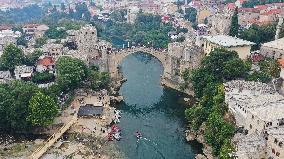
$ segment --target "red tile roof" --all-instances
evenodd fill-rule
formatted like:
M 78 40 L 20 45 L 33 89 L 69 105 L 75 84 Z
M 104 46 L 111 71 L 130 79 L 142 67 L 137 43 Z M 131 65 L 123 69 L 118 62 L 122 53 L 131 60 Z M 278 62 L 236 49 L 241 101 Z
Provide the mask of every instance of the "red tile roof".
M 283 69 L 284 67 L 284 58 L 280 59 L 279 58 L 278 62 Z
M 25 28 L 31 28 L 40 26 L 42 24 L 26 24 L 22 27 Z
M 263 15 L 267 15 L 278 14 L 282 12 L 282 9 L 272 9 L 264 13 L 263 14 Z
M 46 56 L 43 58 L 38 60 L 38 65 L 48 66 L 56 64 L 55 63 L 55 62 L 53 58 L 51 57 Z
M 228 9 L 233 10 L 237 7 L 236 6 L 235 3 L 228 3 L 227 6 Z
M 256 8 L 240 8 L 239 7 L 238 12 L 258 12 L 258 9 Z
M 239 4 L 242 4 L 246 1 L 248 0 L 237 0 L 241 3 Z
M 268 8 L 268 6 L 266 5 L 258 5 L 254 7 L 260 10 L 264 10 Z

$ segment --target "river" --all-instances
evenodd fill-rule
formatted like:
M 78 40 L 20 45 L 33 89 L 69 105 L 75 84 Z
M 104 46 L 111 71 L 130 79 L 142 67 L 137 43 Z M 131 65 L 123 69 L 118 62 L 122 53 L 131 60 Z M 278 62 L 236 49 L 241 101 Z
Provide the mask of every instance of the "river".
M 200 144 L 194 143 L 188 144 L 184 137 L 185 124 L 184 117 L 184 111 L 185 107 L 179 102 L 182 97 L 178 92 L 171 89 L 167 89 L 160 86 L 160 77 L 163 72 L 163 68 L 160 62 L 153 56 L 143 53 L 136 53 L 126 57 L 121 64 L 121 69 L 124 76 L 128 80 L 122 86 L 119 94 L 124 96 L 124 102 L 119 105 L 118 109 L 122 111 L 122 116 L 119 126 L 122 130 L 122 140 L 116 143 L 127 158 L 132 159 L 193 159 L 196 153 L 201 153 L 201 148 Z M 138 141 L 134 135 L 136 131 L 142 132 L 143 138 Z

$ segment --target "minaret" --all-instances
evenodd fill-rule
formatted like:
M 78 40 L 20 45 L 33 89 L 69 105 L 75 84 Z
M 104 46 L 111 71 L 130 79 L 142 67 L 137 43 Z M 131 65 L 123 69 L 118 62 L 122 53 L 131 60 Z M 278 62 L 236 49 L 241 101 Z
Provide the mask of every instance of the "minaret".
M 282 29 L 283 21 L 283 16 L 279 15 L 279 19 L 276 29 L 275 40 L 279 39 L 279 35 Z

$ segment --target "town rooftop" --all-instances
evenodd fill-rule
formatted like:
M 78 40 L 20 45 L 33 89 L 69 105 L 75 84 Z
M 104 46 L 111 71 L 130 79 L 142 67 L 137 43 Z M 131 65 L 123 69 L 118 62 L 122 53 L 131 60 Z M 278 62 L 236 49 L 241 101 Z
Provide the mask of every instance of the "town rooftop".
M 210 42 L 224 47 L 233 47 L 251 45 L 255 45 L 255 43 L 241 39 L 235 37 L 224 35 L 217 35 L 215 36 L 204 36 L 201 38 L 205 39 Z

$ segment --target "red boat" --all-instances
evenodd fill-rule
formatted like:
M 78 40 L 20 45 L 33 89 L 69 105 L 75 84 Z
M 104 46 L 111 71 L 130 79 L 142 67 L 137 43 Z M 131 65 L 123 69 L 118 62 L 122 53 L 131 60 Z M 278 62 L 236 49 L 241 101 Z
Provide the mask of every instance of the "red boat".
M 109 133 L 108 136 L 108 141 L 113 141 L 114 140 L 113 137 L 112 133 Z

